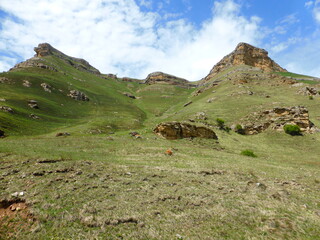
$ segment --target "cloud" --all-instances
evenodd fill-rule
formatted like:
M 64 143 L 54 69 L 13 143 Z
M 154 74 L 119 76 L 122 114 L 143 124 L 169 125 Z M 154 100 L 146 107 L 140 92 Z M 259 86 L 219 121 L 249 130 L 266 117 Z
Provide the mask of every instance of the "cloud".
M 309 1 L 305 3 L 305 7 L 308 8 L 312 7 L 314 3 L 313 1 Z
M 143 78 L 149 73 L 155 71 L 163 71 L 192 80 L 197 80 L 205 76 L 216 62 L 235 48 L 236 44 L 241 41 L 257 44 L 260 40 L 259 27 L 260 21 L 259 17 L 245 17 L 240 14 L 241 7 L 232 0 L 215 1 L 212 12 L 212 17 L 202 24 L 201 28 L 196 28 L 192 23 L 182 18 L 163 22 L 161 16 L 156 12 L 143 12 L 134 0 L 16 0 L 1 0 L 0 9 L 9 14 L 1 21 L 0 34 L 0 52 L 11 53 L 10 58 L 0 58 L 0 71 L 6 70 L 13 65 L 13 58 L 17 61 L 33 56 L 33 47 L 42 42 L 48 42 L 61 51 L 71 56 L 84 58 L 104 73 L 114 72 L 120 76 Z M 151 1 L 139 1 L 140 4 L 148 5 Z

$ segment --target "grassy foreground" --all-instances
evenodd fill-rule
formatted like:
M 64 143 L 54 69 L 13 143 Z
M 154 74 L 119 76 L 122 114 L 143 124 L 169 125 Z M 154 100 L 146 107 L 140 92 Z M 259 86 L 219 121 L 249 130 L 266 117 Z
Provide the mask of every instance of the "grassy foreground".
M 254 136 L 246 136 L 218 131 L 219 141 L 199 139 L 170 141 L 159 138 L 148 130 L 141 130 L 142 139 L 134 139 L 126 132 L 119 132 L 113 135 L 77 136 L 57 138 L 52 136 L 24 137 L 13 137 L 1 139 L 0 152 L 0 198 L 5 199 L 15 199 L 10 194 L 24 191 L 22 199 L 26 201 L 28 214 L 24 217 L 18 213 L 10 221 L 0 225 L 0 239 L 320 239 L 320 207 L 319 190 L 320 186 L 319 163 L 320 150 L 315 143 L 320 141 L 319 134 L 294 137 L 281 133 L 268 132 Z M 246 149 L 251 149 L 259 157 L 253 158 L 239 154 Z M 174 155 L 170 156 L 164 154 L 167 149 L 172 149 Z

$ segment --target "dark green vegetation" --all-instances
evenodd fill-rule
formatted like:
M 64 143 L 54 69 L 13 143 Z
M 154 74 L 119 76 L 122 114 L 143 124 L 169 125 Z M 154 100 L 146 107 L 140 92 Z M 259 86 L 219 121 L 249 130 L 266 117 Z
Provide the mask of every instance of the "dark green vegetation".
M 288 124 L 284 126 L 284 129 L 285 133 L 290 134 L 288 135 L 296 136 L 301 135 L 301 130 L 299 126 L 295 125 Z
M 235 130 L 240 131 L 242 121 L 249 115 L 276 107 L 289 107 L 302 105 L 308 108 L 310 119 L 316 126 L 320 126 L 320 99 L 317 94 L 312 102 L 305 96 L 296 93 L 304 86 L 310 86 L 307 79 L 302 86 L 296 87 L 276 79 L 252 80 L 240 84 L 227 73 L 232 72 L 250 74 L 249 70 L 241 66 L 235 66 L 220 73 L 208 82 L 207 88 L 201 94 L 196 94 L 197 89 L 183 88 L 168 84 L 157 84 L 149 85 L 109 78 L 79 70 L 56 56 L 45 56 L 46 63 L 60 70 L 56 71 L 34 67 L 15 70 L 0 75 L 11 81 L 0 84 L 0 99 L 5 99 L 0 105 L 12 108 L 14 113 L 0 111 L 0 129 L 8 136 L 0 139 L 0 239 L 311 239 L 319 239 L 320 229 L 319 171 L 320 167 L 320 133 L 304 133 L 302 137 L 291 137 L 283 131 L 267 130 L 259 134 L 250 136 L 224 131 L 225 126 L 235 125 Z M 199 138 L 169 141 L 152 133 L 152 129 L 159 123 L 166 121 L 189 121 L 200 126 L 209 126 L 217 133 L 219 141 Z M 78 101 L 67 96 L 70 90 L 79 90 L 89 97 L 90 101 Z M 25 202 L 28 208 L 13 211 L 8 208 L 7 201 Z M 253 149 L 257 159 L 240 154 L 245 149 Z M 28 107 L 28 100 L 37 100 L 39 109 Z M 46 92 L 41 86 L 42 82 L 52 86 L 52 92 Z M 69 132 L 70 136 L 54 137 L 59 132 Z M 140 133 L 139 139 L 128 134 L 133 131 Z M 23 86 L 24 79 L 31 83 L 30 87 Z M 173 152 L 171 156 L 164 154 L 169 149 Z M 31 118 L 30 114 L 37 115 L 40 119 Z M 123 93 L 129 93 L 136 99 L 129 97 Z
M 256 158 L 258 156 L 251 150 L 243 150 L 242 152 L 241 150 L 241 155 L 252 157 Z

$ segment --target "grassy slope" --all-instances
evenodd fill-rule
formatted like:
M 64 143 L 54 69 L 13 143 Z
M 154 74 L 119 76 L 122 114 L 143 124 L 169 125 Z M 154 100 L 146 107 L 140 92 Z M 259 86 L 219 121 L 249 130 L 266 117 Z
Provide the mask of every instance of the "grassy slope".
M 30 225 L 31 231 L 16 231 L 17 238 L 60 239 L 207 239 L 317 239 L 320 234 L 319 203 L 319 133 L 297 137 L 270 131 L 254 136 L 243 136 L 218 130 L 219 142 L 203 139 L 168 141 L 157 137 L 150 132 L 158 122 L 172 120 L 187 120 L 194 117 L 197 112 L 204 111 L 208 116 L 207 123 L 214 124 L 217 117 L 225 119 L 227 125 L 239 122 L 241 118 L 255 111 L 269 109 L 275 106 L 290 106 L 303 105 L 309 108 L 311 120 L 320 127 L 319 96 L 312 101 L 306 96 L 296 95 L 297 88 L 264 84 L 247 83 L 241 88 L 231 82 L 225 81 L 198 96 L 192 97 L 192 91 L 167 85 L 144 85 L 106 80 L 76 71 L 54 59 L 67 72 L 87 81 L 83 83 L 58 73 L 45 76 L 45 81 L 57 89 L 68 89 L 66 82 L 72 83 L 75 88 L 83 91 L 91 98 L 90 102 L 80 103 L 72 100 L 59 93 L 46 93 L 39 86 L 29 90 L 21 86 L 21 80 L 27 78 L 37 86 L 43 81 L 43 75 L 37 70 L 33 73 L 13 73 L 18 91 L 10 92 L 11 85 L 3 85 L 7 91 L 0 91 L 9 101 L 4 103 L 20 110 L 12 120 L 18 126 L 30 127 L 43 134 L 46 123 L 49 131 L 65 127 L 75 134 L 66 138 L 56 138 L 51 134 L 36 136 L 6 138 L 1 140 L 0 153 L 2 177 L 0 181 L 1 197 L 8 197 L 14 191 L 26 191 L 26 201 L 31 204 L 31 210 L 38 220 Z M 95 136 L 79 134 L 84 129 L 101 128 L 107 124 L 140 131 L 143 139 L 133 139 L 128 134 L 128 130 L 119 131 L 112 135 L 103 134 Z M 49 111 L 40 109 L 38 115 L 42 117 L 45 124 L 31 125 L 35 122 L 24 117 L 30 110 L 24 105 L 25 95 L 34 98 Z M 257 159 L 239 155 L 243 149 L 252 149 L 257 155 Z M 134 100 L 123 96 L 121 92 L 129 92 L 141 98 Z M 12 227 L 5 229 L 0 227 L 0 236 L 6 237 Z M 169 148 L 173 148 L 174 156 L 165 156 L 164 151 Z M 40 163 L 44 159 L 61 161 L 50 163 Z M 248 90 L 253 91 L 253 95 L 237 94 Z M 212 103 L 207 103 L 208 98 L 216 98 Z M 186 107 L 182 106 L 189 101 L 194 102 Z M 57 120 L 50 126 L 52 119 Z M 62 102 L 65 106 L 60 108 Z

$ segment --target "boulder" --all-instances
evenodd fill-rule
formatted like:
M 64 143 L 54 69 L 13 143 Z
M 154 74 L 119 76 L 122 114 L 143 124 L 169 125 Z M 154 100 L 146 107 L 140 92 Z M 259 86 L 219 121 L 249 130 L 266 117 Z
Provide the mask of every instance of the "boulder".
M 137 98 L 133 95 L 129 93 L 124 93 L 122 94 L 130 98 L 135 99 Z
M 77 90 L 71 90 L 67 96 L 68 96 L 76 100 L 81 101 L 89 101 L 89 98 L 83 93 Z
M 6 112 L 10 113 L 14 113 L 13 109 L 7 106 L 0 106 L 0 110 Z
M 156 134 L 161 136 L 167 139 L 172 140 L 186 138 L 196 138 L 194 137 L 213 139 L 218 139 L 218 138 L 214 131 L 206 127 L 200 127 L 186 123 L 174 122 L 167 122 L 165 123 L 161 123 L 153 130 Z
M 0 83 L 6 84 L 4 83 L 10 83 L 11 81 L 11 80 L 5 77 L 0 77 Z
M 28 106 L 31 108 L 35 109 L 39 109 L 38 102 L 35 100 L 28 100 Z
M 50 92 L 51 94 L 52 88 L 49 84 L 45 83 L 41 83 L 41 87 L 45 90 L 43 91 Z
M 316 88 L 310 87 L 305 87 L 303 88 L 298 91 L 298 94 L 306 95 L 310 96 L 314 96 L 319 94 L 319 92 Z
M 25 87 L 29 87 L 27 88 L 31 87 L 32 84 L 27 80 L 23 80 L 23 84 L 21 84 Z

